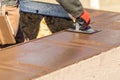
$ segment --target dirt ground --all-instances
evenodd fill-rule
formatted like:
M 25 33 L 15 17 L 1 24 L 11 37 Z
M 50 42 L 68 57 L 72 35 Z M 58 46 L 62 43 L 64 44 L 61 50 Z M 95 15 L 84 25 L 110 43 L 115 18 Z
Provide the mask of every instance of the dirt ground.
M 50 35 L 53 33 L 66 29 L 70 27 L 71 25 L 72 27 L 72 21 L 67 19 L 55 17 L 46 16 L 40 15 L 29 13 L 25 13 L 21 12 L 21 15 L 20 24 L 27 39 L 28 37 L 31 41 L 31 39 L 40 38 L 45 36 Z

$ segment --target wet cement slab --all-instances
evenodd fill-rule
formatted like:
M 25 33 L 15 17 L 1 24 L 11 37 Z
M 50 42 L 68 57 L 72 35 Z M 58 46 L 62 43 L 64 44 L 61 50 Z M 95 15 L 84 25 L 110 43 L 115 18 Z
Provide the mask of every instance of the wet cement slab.
M 120 13 L 107 12 L 105 11 L 88 10 L 91 14 L 91 19 L 92 17 L 91 23 L 91 27 L 92 25 L 94 29 L 102 30 L 101 32 L 93 34 L 87 34 L 75 33 L 66 31 L 62 31 L 54 34 L 50 36 L 35 40 L 31 41 L 30 42 L 18 45 L 8 48 L 4 49 L 0 51 L 0 80 L 30 80 L 34 78 L 48 74 L 57 70 L 62 69 L 62 68 L 78 62 L 100 54 L 103 52 L 107 51 L 120 45 Z

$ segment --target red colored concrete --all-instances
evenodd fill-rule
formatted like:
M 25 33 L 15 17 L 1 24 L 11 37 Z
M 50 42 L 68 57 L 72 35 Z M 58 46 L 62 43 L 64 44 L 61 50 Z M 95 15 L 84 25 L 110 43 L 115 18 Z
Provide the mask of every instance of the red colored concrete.
M 36 40 L 30 42 L 25 44 L 19 45 L 6 49 L 1 50 L 0 53 L 0 80 L 29 80 L 33 78 L 47 74 L 54 71 L 62 68 L 69 65 L 91 57 L 99 54 L 112 48 L 116 47 L 120 45 L 120 26 L 119 28 L 120 22 L 120 13 L 115 13 L 102 11 L 88 10 L 91 13 L 92 19 L 91 25 L 95 27 L 92 28 L 103 30 L 101 32 L 93 34 L 87 34 L 75 33 L 64 31 L 57 33 L 51 36 Z

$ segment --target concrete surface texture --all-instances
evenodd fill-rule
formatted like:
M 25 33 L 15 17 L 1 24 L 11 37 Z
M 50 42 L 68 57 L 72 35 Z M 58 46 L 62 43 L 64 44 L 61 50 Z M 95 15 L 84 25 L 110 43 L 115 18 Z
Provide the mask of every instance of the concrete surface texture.
M 120 0 L 80 0 L 85 8 L 95 9 L 102 10 L 112 11 L 116 12 L 120 12 L 120 7 L 119 3 L 120 5 Z M 53 3 L 57 3 L 56 0 L 32 0 L 35 1 L 39 1 Z
M 99 55 L 97 55 L 93 57 L 79 62 L 72 65 L 59 70 L 51 73 L 47 75 L 33 79 L 34 80 L 120 80 L 120 53 L 119 55 L 120 51 L 120 47 L 116 48 L 114 48 L 106 52 L 104 52 Z
M 120 49 L 115 47 L 120 46 L 120 28 L 117 26 L 120 25 L 120 13 L 108 12 L 104 11 L 88 10 L 91 14 L 92 18 L 92 22 L 91 25 L 92 25 L 94 29 L 102 30 L 101 32 L 89 35 L 90 34 L 84 34 L 69 32 L 64 30 L 64 31 L 59 32 L 47 37 L 30 41 L 30 42 L 17 45 L 3 49 L 0 52 L 0 80 L 31 80 L 40 77 L 44 80 L 44 79 L 49 80 L 49 74 L 54 76 L 53 79 L 54 80 L 59 76 L 60 79 L 57 80 L 69 80 L 69 78 L 73 79 L 77 77 L 78 79 L 79 80 L 79 76 L 84 79 L 81 80 L 98 80 L 99 78 L 103 80 L 120 80 L 120 76 L 119 78 L 120 72 L 119 68 L 120 60 L 119 62 L 120 57 L 119 53 Z M 69 75 L 68 76 L 64 77 L 64 72 Z M 43 76 L 48 75 L 48 77 L 47 78 L 43 77 Z M 59 70 L 62 70 L 58 76 Z M 113 51 L 109 51 L 110 49 L 114 49 Z M 52 74 L 52 72 L 55 72 L 55 74 Z M 58 71 L 58 73 L 57 73 L 54 71 Z M 76 71 L 76 73 L 72 72 Z M 81 71 L 81 73 L 78 72 Z

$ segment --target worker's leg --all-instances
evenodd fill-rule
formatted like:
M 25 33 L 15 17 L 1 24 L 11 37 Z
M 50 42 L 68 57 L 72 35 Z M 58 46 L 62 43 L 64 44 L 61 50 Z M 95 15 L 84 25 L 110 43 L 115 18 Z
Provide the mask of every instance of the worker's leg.
M 83 8 L 82 5 L 79 0 L 55 0 L 58 2 L 62 5 L 64 9 L 74 17 L 76 18 L 80 16 L 83 12 Z

